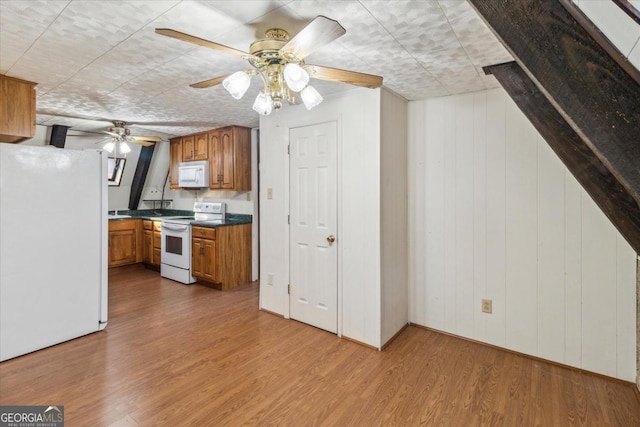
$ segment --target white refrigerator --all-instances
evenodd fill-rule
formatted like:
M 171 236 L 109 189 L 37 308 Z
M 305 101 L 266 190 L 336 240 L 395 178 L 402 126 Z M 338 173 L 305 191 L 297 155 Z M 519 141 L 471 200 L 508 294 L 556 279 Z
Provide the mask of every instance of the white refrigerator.
M 8 359 L 103 329 L 107 322 L 108 276 L 107 265 L 107 214 L 108 206 L 106 154 L 96 150 L 85 151 L 0 143 L 0 362 Z

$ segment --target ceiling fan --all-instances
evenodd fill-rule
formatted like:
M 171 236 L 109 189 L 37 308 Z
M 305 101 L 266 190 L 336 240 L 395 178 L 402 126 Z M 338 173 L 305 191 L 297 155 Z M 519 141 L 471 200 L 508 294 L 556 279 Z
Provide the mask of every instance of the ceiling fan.
M 162 138 L 157 136 L 134 136 L 130 135 L 130 129 L 125 127 L 126 123 L 124 121 L 114 120 L 113 123 L 113 127 L 101 132 L 108 135 L 101 141 L 96 142 L 96 144 L 104 144 L 103 149 L 112 154 L 115 150 L 116 156 L 118 153 L 125 154 L 131 151 L 131 149 L 127 143 L 135 143 L 144 146 L 150 146 L 162 140 Z
M 257 96 L 252 109 L 263 115 L 268 115 L 275 109 L 281 108 L 283 100 L 293 105 L 303 102 L 308 110 L 322 102 L 322 97 L 309 83 L 310 78 L 340 82 L 370 88 L 381 87 L 383 78 L 379 76 L 317 65 L 305 64 L 304 59 L 313 52 L 345 34 L 346 30 L 336 21 L 323 16 L 317 16 L 291 39 L 287 31 L 277 28 L 267 30 L 264 39 L 259 39 L 250 44 L 249 52 L 243 51 L 167 28 L 156 28 L 156 33 L 240 57 L 248 61 L 253 68 L 192 84 L 193 88 L 208 88 L 222 83 L 226 90 L 236 99 L 240 99 L 248 89 L 252 76 L 259 75 L 263 81 L 264 87 Z

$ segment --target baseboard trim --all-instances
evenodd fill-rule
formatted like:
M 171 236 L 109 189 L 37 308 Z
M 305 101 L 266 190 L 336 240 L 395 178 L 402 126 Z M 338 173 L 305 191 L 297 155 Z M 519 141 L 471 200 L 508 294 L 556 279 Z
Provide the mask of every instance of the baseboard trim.
M 504 351 L 516 355 L 528 358 L 537 361 L 546 363 L 571 370 L 578 372 L 596 376 L 608 380 L 612 380 L 625 385 L 632 386 L 636 392 L 636 396 L 640 397 L 640 393 L 635 383 L 624 380 L 599 373 L 579 368 L 528 354 L 509 349 L 495 345 L 440 330 L 415 323 L 409 323 L 413 326 L 433 332 L 438 333 L 488 347 Z
M 407 327 L 411 324 L 407 323 L 389 339 L 386 343 L 382 345 L 381 350 L 382 351 L 384 351 L 400 334 L 407 329 Z
M 373 350 L 377 351 L 380 350 L 376 347 L 354 339 L 346 336 L 342 334 L 341 338 L 343 339 L 357 344 L 368 348 Z
M 284 315 L 262 308 L 259 308 L 259 310 L 272 315 L 282 318 L 284 318 Z

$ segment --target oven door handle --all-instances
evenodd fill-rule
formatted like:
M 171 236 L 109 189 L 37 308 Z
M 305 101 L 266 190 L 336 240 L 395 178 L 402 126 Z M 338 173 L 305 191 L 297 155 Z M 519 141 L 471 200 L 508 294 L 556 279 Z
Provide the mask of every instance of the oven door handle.
M 171 224 L 167 224 L 163 223 L 162 222 L 161 227 L 172 231 L 186 231 L 189 229 L 189 225 Z

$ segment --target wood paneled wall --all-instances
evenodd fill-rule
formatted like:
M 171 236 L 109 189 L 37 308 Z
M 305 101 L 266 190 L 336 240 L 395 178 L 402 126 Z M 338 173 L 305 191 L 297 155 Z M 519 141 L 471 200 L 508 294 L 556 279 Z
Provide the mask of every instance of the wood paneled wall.
M 478 93 L 411 102 L 409 108 L 409 314 L 411 322 L 562 363 L 630 381 L 635 381 L 636 338 L 635 333 L 635 253 L 563 165 L 501 88 Z M 493 299 L 493 314 L 481 312 L 481 298 Z
M 380 113 L 381 117 L 380 146 L 380 215 L 381 251 L 380 255 L 381 283 L 381 346 L 386 343 L 408 323 L 408 247 L 407 206 L 407 116 L 408 104 L 406 100 L 386 90 L 381 90 Z

